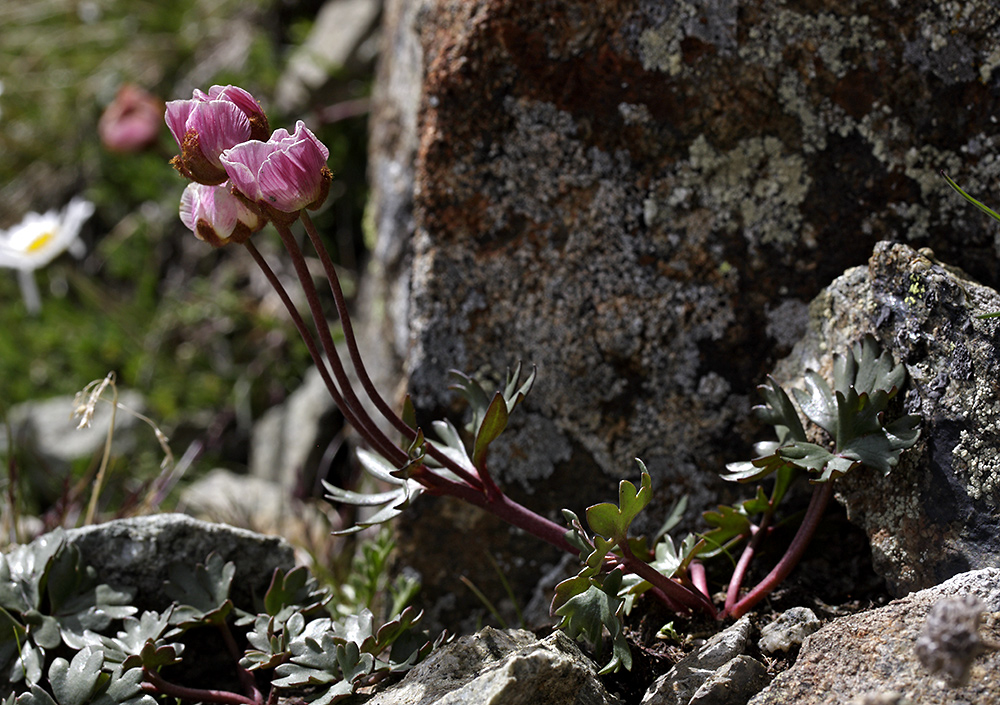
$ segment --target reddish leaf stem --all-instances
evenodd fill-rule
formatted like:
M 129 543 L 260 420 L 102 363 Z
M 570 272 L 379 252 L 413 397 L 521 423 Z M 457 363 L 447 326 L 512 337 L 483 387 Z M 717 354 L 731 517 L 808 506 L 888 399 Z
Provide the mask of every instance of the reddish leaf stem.
M 763 537 L 767 535 L 767 530 L 773 513 L 769 512 L 762 519 L 759 526 L 748 541 L 738 561 L 730 580 L 727 590 L 724 613 L 730 611 L 738 601 L 744 578 L 751 562 Z
M 635 574 L 663 592 L 671 599 L 680 604 L 687 610 L 696 610 L 715 617 L 716 613 L 715 607 L 707 596 L 696 590 L 692 590 L 686 586 L 664 575 L 645 562 L 635 557 L 628 545 L 628 541 L 620 541 L 618 545 L 622 551 L 622 555 L 619 561 L 628 571 Z
M 254 674 L 240 664 L 240 660 L 243 656 L 243 652 L 238 646 L 226 622 L 222 622 L 218 626 L 228 650 L 233 659 L 236 664 L 237 674 L 244 691 L 254 702 L 261 703 L 264 699 L 262 694 L 256 685 Z
M 255 700 L 229 691 L 190 688 L 171 683 L 162 678 L 159 674 L 149 668 L 143 668 L 143 676 L 146 682 L 142 684 L 142 689 L 146 692 L 152 694 L 161 694 L 192 702 L 206 702 L 221 703 L 225 705 L 262 705 L 263 701 L 259 699 Z
M 828 481 L 818 485 L 815 489 L 802 522 L 791 544 L 779 562 L 765 578 L 745 596 L 733 605 L 731 609 L 727 608 L 723 613 L 738 619 L 773 591 L 791 572 L 800 559 L 811 539 L 821 519 L 832 494 L 833 483 Z
M 706 598 L 710 598 L 704 565 L 696 561 L 691 563 L 689 570 L 692 583 L 699 592 L 703 594 Z

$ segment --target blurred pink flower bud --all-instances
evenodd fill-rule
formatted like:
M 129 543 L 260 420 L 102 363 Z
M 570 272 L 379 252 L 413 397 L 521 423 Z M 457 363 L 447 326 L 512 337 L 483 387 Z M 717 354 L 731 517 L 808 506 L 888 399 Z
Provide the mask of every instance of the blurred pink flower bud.
M 213 86 L 207 94 L 196 89 L 191 100 L 170 101 L 166 105 L 165 120 L 181 150 L 181 154 L 171 161 L 184 176 L 208 186 L 222 183 L 228 178 L 219 158 L 224 150 L 251 139 L 263 140 L 268 138 L 270 131 L 266 116 L 253 96 L 243 89 L 233 86 Z
M 249 200 L 274 211 L 296 214 L 304 208 L 317 209 L 326 198 L 333 175 L 325 165 L 330 152 L 300 120 L 296 125 L 295 133 L 290 135 L 285 129 L 277 129 L 268 141 L 248 141 L 226 150 L 222 155 L 221 160 L 235 188 Z
M 190 183 L 182 194 L 180 205 L 180 219 L 198 238 L 207 242 L 215 247 L 221 247 L 231 242 L 243 243 L 254 233 L 263 228 L 267 220 L 231 192 L 229 184 L 212 186 L 196 183 Z
M 141 152 L 156 143 L 162 126 L 161 120 L 164 110 L 164 102 L 143 89 L 133 84 L 123 84 L 114 99 L 107 107 L 98 122 L 98 132 L 103 145 L 109 150 L 115 152 Z

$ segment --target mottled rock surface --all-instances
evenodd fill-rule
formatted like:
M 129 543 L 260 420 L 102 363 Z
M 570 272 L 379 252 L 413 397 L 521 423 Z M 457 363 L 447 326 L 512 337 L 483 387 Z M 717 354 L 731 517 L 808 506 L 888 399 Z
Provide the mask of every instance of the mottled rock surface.
M 835 620 L 806 639 L 794 667 L 776 677 L 770 686 L 750 701 L 749 705 L 832 705 L 844 703 L 890 703 L 894 705 L 958 705 L 1000 702 L 1000 651 L 990 651 L 973 660 L 968 685 L 952 688 L 922 667 L 916 656 L 915 645 L 931 608 L 944 597 L 972 594 L 982 601 L 987 612 L 1000 611 L 1000 569 L 987 569 L 963 574 L 936 587 L 914 593 L 882 608 Z M 987 620 L 980 631 L 984 639 L 995 642 L 1000 638 L 1000 626 Z
M 113 586 L 130 587 L 136 590 L 133 604 L 141 610 L 162 610 L 172 602 L 162 590 L 172 564 L 179 563 L 191 567 L 206 560 L 209 553 L 215 552 L 225 560 L 234 562 L 236 569 L 232 584 L 232 597 L 234 604 L 245 609 L 253 608 L 253 596 L 262 596 L 268 588 L 274 569 L 279 567 L 286 571 L 294 567 L 293 549 L 287 542 L 279 537 L 263 535 L 225 525 L 202 522 L 181 514 L 161 514 L 113 521 L 66 532 L 67 540 L 78 547 L 83 561 L 96 569 L 100 580 Z
M 1000 564 L 1000 429 L 997 425 L 1000 408 L 998 319 L 982 319 L 977 316 L 1000 309 L 1000 294 L 968 278 L 965 274 L 902 244 L 879 243 L 867 267 L 854 268 L 832 283 L 811 305 L 809 333 L 774 373 L 786 388 L 802 385 L 801 372 L 808 367 L 829 375 L 833 355 L 869 333 L 906 368 L 911 378 L 902 404 L 907 412 L 923 415 L 921 438 L 887 477 L 875 472 L 853 472 L 837 482 L 836 497 L 845 505 L 849 518 L 867 531 L 872 547 L 874 565 L 896 596 L 937 584 L 959 573 Z
M 529 705 L 620 705 L 620 701 L 606 691 L 596 676 L 596 667 L 564 633 L 557 632 L 541 640 L 524 630 L 498 630 L 488 627 L 437 650 L 407 674 L 402 681 L 367 701 L 367 705 Z
M 643 457 L 654 476 L 655 507 L 640 530 L 657 528 L 657 508 L 689 493 L 693 513 L 719 500 L 716 473 L 728 462 L 743 459 L 757 430 L 746 422 L 755 386 L 804 331 L 807 303 L 846 268 L 863 264 L 879 239 L 927 245 L 986 284 L 998 282 L 996 229 L 947 188 L 936 172 L 944 167 L 972 192 L 985 196 L 1000 174 L 994 117 L 1000 106 L 1000 8 L 986 0 L 965 3 L 842 1 L 833 2 L 592 0 L 388 0 L 385 11 L 384 50 L 372 123 L 373 223 L 377 232 L 371 311 L 389 356 L 373 366 L 383 373 L 405 366 L 414 403 L 429 417 L 452 407 L 445 372 L 454 367 L 496 384 L 517 360 L 539 366 L 539 380 L 491 465 L 505 484 L 554 517 L 560 505 L 576 510 L 612 495 L 618 478 L 636 476 L 632 457 Z M 509 536 L 487 520 L 455 518 L 465 509 L 426 508 L 402 553 L 424 572 L 429 590 L 462 591 L 456 576 L 466 571 L 478 585 L 492 581 L 492 569 L 478 570 L 483 551 L 505 554 Z M 536 576 L 549 558 L 525 553 L 523 565 L 500 561 L 513 578 Z M 483 539 L 471 552 L 467 540 L 473 528 Z

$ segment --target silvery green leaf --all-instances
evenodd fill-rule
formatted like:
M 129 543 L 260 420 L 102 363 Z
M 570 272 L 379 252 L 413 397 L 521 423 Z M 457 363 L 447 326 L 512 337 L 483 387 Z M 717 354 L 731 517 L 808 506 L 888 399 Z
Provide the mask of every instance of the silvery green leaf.
M 55 658 L 48 671 L 49 681 L 56 699 L 60 705 L 86 705 L 96 691 L 101 679 L 104 660 L 102 652 L 90 649 L 86 649 L 76 653 L 72 660 L 68 662 L 62 658 Z

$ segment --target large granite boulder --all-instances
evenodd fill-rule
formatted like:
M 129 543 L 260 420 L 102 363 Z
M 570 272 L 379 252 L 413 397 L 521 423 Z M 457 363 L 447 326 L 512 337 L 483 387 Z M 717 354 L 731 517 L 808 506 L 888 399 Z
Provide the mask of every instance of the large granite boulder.
M 754 387 L 806 329 L 807 303 L 846 268 L 863 264 L 879 239 L 927 245 L 986 284 L 996 284 L 1000 270 L 993 228 L 948 189 L 937 173 L 945 167 L 971 191 L 985 195 L 1000 170 L 995 154 L 1000 28 L 993 2 L 973 0 L 957 10 L 938 2 L 885 3 L 867 0 L 825 2 L 593 0 L 387 0 L 371 142 L 376 275 L 366 288 L 383 389 L 399 389 L 401 366 L 416 406 L 429 417 L 453 409 L 446 374 L 453 367 L 495 384 L 518 359 L 539 368 L 538 382 L 491 464 L 503 484 L 552 517 L 561 505 L 577 510 L 613 495 L 618 478 L 636 476 L 632 457 L 642 457 L 654 475 L 655 507 L 640 530 L 656 528 L 658 508 L 688 493 L 692 514 L 720 500 L 719 469 L 746 456 L 758 428 L 747 421 Z M 400 548 L 431 584 L 458 593 L 463 572 L 480 585 L 494 581 L 492 568 L 478 569 L 484 551 L 494 552 L 513 578 L 537 575 L 549 558 L 535 550 L 523 562 L 504 558 L 509 535 L 485 519 L 470 518 L 464 509 L 441 505 L 424 509 Z M 473 532 L 482 540 L 475 552 L 464 551 Z
M 905 365 L 910 379 L 903 403 L 907 412 L 923 415 L 921 439 L 888 475 L 866 470 L 851 473 L 836 483 L 836 497 L 845 505 L 849 519 L 865 529 L 871 543 L 874 566 L 896 596 L 935 585 L 963 571 L 1000 565 L 1000 430 L 997 426 L 1000 401 L 998 320 L 979 317 L 1000 310 L 1000 294 L 935 259 L 931 252 L 920 253 L 903 244 L 879 243 L 866 267 L 852 268 L 823 291 L 811 305 L 809 331 L 790 356 L 779 364 L 774 375 L 787 387 L 802 386 L 802 373 L 807 367 L 829 375 L 833 355 L 868 333 Z

